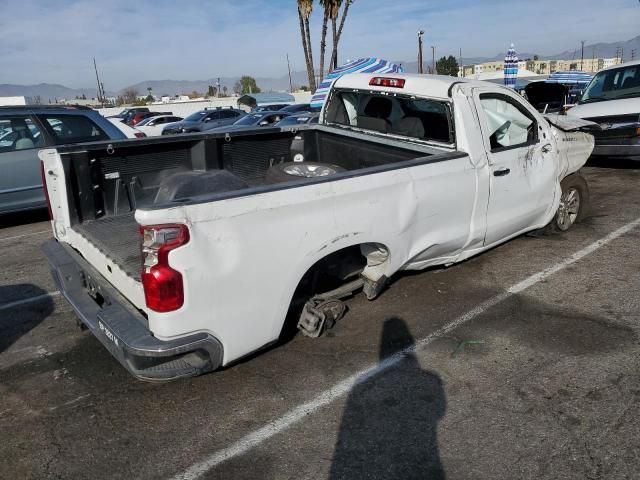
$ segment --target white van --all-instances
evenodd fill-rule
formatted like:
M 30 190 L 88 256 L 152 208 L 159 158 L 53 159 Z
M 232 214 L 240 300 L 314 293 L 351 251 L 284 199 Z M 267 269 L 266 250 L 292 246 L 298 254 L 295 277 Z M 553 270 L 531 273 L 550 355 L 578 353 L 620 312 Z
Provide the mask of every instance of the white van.
M 568 115 L 592 121 L 598 123 L 602 130 L 594 133 L 596 144 L 592 156 L 597 157 L 622 158 L 640 160 L 640 60 L 607 68 L 597 73 L 588 86 L 578 104 L 567 112 Z

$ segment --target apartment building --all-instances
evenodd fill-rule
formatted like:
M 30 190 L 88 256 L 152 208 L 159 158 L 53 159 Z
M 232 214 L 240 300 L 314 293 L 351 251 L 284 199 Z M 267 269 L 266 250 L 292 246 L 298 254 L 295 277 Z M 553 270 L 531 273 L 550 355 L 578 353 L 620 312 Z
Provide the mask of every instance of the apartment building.
M 523 60 L 519 61 L 519 69 L 530 71 L 540 75 L 548 75 L 557 71 L 576 70 L 582 70 L 588 72 L 596 72 L 611 66 L 622 63 L 621 59 L 615 58 L 590 58 L 566 60 Z M 492 61 L 474 65 L 464 65 L 462 69 L 463 76 L 467 76 L 488 72 L 502 71 L 504 66 L 504 61 Z

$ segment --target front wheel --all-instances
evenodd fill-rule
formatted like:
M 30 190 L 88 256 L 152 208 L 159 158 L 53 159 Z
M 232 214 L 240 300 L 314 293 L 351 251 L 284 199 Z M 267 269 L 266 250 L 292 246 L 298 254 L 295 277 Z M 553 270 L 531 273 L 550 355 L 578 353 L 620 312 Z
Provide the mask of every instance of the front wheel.
M 573 174 L 562 180 L 561 185 L 562 192 L 558 209 L 548 228 L 551 232 L 558 231 L 563 232 L 568 230 L 574 224 L 584 219 L 588 212 L 589 206 L 589 192 L 587 184 L 584 178 L 578 174 Z

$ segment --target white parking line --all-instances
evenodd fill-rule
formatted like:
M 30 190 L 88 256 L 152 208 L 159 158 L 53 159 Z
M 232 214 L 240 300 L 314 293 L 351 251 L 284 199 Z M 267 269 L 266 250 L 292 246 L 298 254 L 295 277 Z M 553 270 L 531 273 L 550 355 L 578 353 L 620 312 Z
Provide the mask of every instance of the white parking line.
M 36 302 L 43 300 L 47 298 L 51 298 L 60 295 L 60 291 L 55 291 L 35 296 L 0 305 L 0 311 L 31 303 Z
M 401 362 L 407 355 L 425 347 L 440 337 L 470 321 L 509 297 L 525 290 L 590 254 L 640 225 L 640 217 L 554 265 L 530 276 L 499 294 L 491 298 L 424 338 L 416 342 L 415 346 L 407 348 L 350 376 L 321 393 L 314 399 L 291 410 L 279 418 L 250 433 L 229 446 L 214 453 L 202 461 L 193 465 L 183 472 L 175 476 L 172 480 L 194 480 L 218 465 L 230 459 L 243 454 L 272 437 L 284 431 L 304 418 L 348 393 L 354 385 L 379 374 Z
M 49 228 L 49 230 L 41 231 L 25 234 L 15 236 L 0 238 L 0 242 L 3 241 L 16 240 L 16 239 L 28 237 L 48 233 L 52 234 L 52 232 Z

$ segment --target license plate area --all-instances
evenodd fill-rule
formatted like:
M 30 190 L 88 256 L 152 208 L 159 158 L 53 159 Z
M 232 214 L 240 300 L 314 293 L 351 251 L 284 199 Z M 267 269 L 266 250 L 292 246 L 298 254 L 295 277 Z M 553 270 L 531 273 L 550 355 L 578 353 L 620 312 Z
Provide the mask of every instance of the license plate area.
M 88 295 L 97 303 L 99 307 L 109 303 L 106 298 L 98 282 L 96 282 L 92 276 L 83 271 L 81 273 L 83 285 Z

